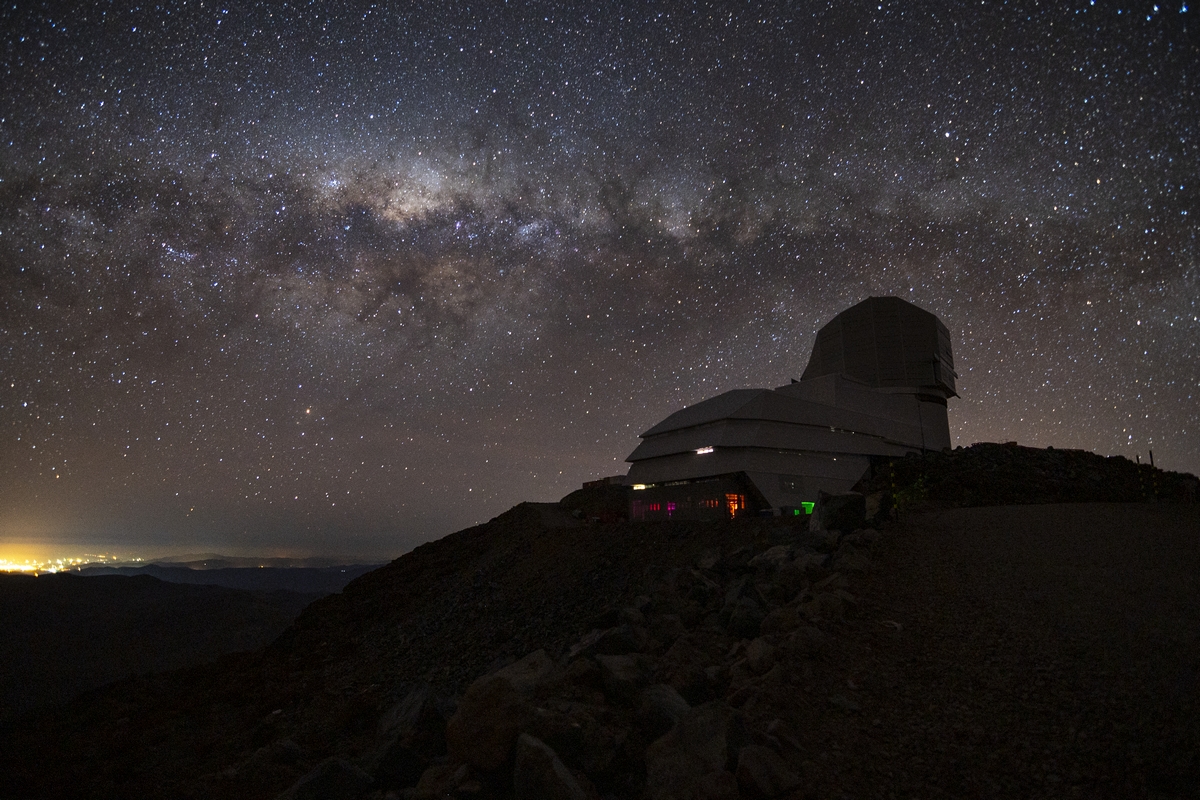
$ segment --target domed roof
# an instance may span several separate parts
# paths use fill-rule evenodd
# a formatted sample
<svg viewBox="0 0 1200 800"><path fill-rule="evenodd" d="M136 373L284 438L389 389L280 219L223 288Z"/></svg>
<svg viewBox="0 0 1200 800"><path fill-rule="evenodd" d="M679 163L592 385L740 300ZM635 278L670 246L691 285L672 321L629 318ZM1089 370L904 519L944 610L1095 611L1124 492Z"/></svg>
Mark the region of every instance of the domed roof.
<svg viewBox="0 0 1200 800"><path fill-rule="evenodd" d="M802 376L801 381L833 374L846 375L875 388L917 389L943 398L957 396L949 331L935 315L897 297L871 297L840 313L818 332L809 363Z"/></svg>

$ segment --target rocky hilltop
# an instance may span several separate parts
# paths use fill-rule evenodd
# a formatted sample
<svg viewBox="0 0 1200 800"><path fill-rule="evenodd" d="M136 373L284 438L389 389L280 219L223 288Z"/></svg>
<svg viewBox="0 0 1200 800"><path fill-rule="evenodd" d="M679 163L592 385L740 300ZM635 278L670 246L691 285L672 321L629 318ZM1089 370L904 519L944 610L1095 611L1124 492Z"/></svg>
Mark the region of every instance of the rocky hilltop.
<svg viewBox="0 0 1200 800"><path fill-rule="evenodd" d="M11 732L3 747L7 794L23 797L558 798L965 797L1190 797L1200 783L1200 505L1193 503L1090 503L961 508L937 507L942 485L930 469L903 483L894 469L874 509L899 509L900 517L853 529L820 531L775 518L718 523L587 524L580 494L560 504L523 504L490 522L427 544L311 606L272 647L206 667L120 683ZM904 498L922 478L920 505Z"/></svg>
<svg viewBox="0 0 1200 800"><path fill-rule="evenodd" d="M1194 475L1157 469L1119 456L1106 457L1082 450L1022 447L1016 444L979 443L949 451L912 454L900 460L879 460L859 487L866 493L881 493L902 510L912 510L1051 503L1158 502L1194 503L1200 500L1200 481Z"/></svg>

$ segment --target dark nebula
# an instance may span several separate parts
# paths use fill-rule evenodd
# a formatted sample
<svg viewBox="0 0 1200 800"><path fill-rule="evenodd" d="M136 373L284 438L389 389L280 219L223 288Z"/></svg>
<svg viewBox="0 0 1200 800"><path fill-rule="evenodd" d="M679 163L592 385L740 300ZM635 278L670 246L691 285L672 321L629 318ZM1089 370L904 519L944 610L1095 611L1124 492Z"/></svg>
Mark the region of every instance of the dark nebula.
<svg viewBox="0 0 1200 800"><path fill-rule="evenodd" d="M870 295L899 295L938 314L952 331L961 398L949 407L956 444L1002 440L1148 458L1164 468L1200 472L1200 254L1197 243L1197 38L1187 5L1072 3L588 4L225 4L193 0L156 5L9 3L0 14L0 535L6 541L394 555L418 542L492 516L521 499L556 500L586 479L622 472L640 433L677 408L730 388L779 385L802 373L817 328L840 310Z"/></svg>

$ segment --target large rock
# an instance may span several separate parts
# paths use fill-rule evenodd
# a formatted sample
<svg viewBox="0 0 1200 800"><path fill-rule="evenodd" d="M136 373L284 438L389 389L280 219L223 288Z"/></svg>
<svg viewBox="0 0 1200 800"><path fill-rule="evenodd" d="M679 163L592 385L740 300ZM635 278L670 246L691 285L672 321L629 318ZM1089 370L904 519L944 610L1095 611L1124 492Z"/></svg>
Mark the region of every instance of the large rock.
<svg viewBox="0 0 1200 800"><path fill-rule="evenodd" d="M807 617L803 617L795 607L785 606L771 611L761 623L760 632L764 635L787 633L794 630L807 621Z"/></svg>
<svg viewBox="0 0 1200 800"><path fill-rule="evenodd" d="M374 766L373 773L376 782L385 789L410 787L416 784L431 763L431 759L427 752L410 738L404 737L391 742L381 754Z"/></svg>
<svg viewBox="0 0 1200 800"><path fill-rule="evenodd" d="M820 572L825 568L829 560L829 556L825 553L821 553L809 550L801 550L792 561L792 566L802 573L808 575Z"/></svg>
<svg viewBox="0 0 1200 800"><path fill-rule="evenodd" d="M507 678L491 674L477 681L464 692L455 715L447 722L446 733L447 750L452 761L469 764L482 771L492 771L503 765L511 754L518 734L532 722L535 713Z"/></svg>
<svg viewBox="0 0 1200 800"><path fill-rule="evenodd" d="M521 734L518 738L513 778L515 800L589 800L590 794L563 763L553 749L538 739L527 734Z"/></svg>
<svg viewBox="0 0 1200 800"><path fill-rule="evenodd" d="M289 738L285 738L257 749L247 761L245 766L254 769L260 769L268 765L290 765L295 764L302 760L305 754L302 748Z"/></svg>
<svg viewBox="0 0 1200 800"><path fill-rule="evenodd" d="M793 553L793 548L788 545L777 545L753 557L748 563L748 567L757 568L777 569L790 561Z"/></svg>
<svg viewBox="0 0 1200 800"><path fill-rule="evenodd" d="M557 671L555 663L544 651L539 649L516 662L498 671L493 675L507 679L516 691L523 694L528 694L554 676Z"/></svg>
<svg viewBox="0 0 1200 800"><path fill-rule="evenodd" d="M834 556L831 562L831 568L840 572L855 573L864 573L870 571L872 564L870 558L858 548L842 545Z"/></svg>
<svg viewBox="0 0 1200 800"><path fill-rule="evenodd" d="M627 714L606 705L559 701L549 703L553 708L538 708L534 722L526 732L545 743L555 751L563 762L571 768L579 770L594 779L600 780L611 774L620 762L619 757L631 731Z"/></svg>
<svg viewBox="0 0 1200 800"><path fill-rule="evenodd" d="M323 762L307 774L302 777L290 788L278 796L278 800L355 800L371 789L373 782L371 776L341 758L332 758Z"/></svg>
<svg viewBox="0 0 1200 800"><path fill-rule="evenodd" d="M638 720L651 740L668 733L678 720L690 711L691 707L675 688L667 684L656 684L645 689L641 694L641 702L638 714Z"/></svg>
<svg viewBox="0 0 1200 800"><path fill-rule="evenodd" d="M596 660L600 666L605 694L613 700L623 703L630 703L649 682L652 672L652 663L648 657L640 654L625 655L597 656Z"/></svg>
<svg viewBox="0 0 1200 800"><path fill-rule="evenodd" d="M415 729L431 700L431 689L429 685L424 683L419 683L409 691L401 701L384 713L378 724L378 735L383 738L395 735L405 735Z"/></svg>
<svg viewBox="0 0 1200 800"><path fill-rule="evenodd" d="M660 659L660 675L686 700L693 705L697 705L713 698L713 688L705 667L720 661L724 652L701 637L689 634L678 638Z"/></svg>
<svg viewBox="0 0 1200 800"><path fill-rule="evenodd" d="M786 642L789 649L795 653L805 657L812 657L819 653L825 644L825 635L820 629L810 625L802 625L791 633Z"/></svg>
<svg viewBox="0 0 1200 800"><path fill-rule="evenodd" d="M745 658L747 666L754 675L764 675L775 663L775 648L762 638L756 638L750 642L746 649Z"/></svg>
<svg viewBox="0 0 1200 800"><path fill-rule="evenodd" d="M737 781L742 790L752 796L773 798L784 794L801 785L801 780L773 750L759 745L747 745L739 750L736 774Z"/></svg>
<svg viewBox="0 0 1200 800"><path fill-rule="evenodd" d="M728 781L713 777L714 773L727 772L730 725L735 713L725 702L715 701L694 708L682 716L668 733L652 743L646 750L646 796L652 800L689 800L699 797L703 787L715 781L718 786L728 785Z"/></svg>
<svg viewBox="0 0 1200 800"><path fill-rule="evenodd" d="M726 770L719 770L707 774L698 780L691 795L698 800L742 800L742 796L739 792L735 776Z"/></svg>
<svg viewBox="0 0 1200 800"><path fill-rule="evenodd" d="M580 655L620 655L638 651L645 643L645 632L626 624L603 630L593 630L570 649L568 657L573 658Z"/></svg>
<svg viewBox="0 0 1200 800"><path fill-rule="evenodd" d="M381 717L378 727L380 742L374 757L367 762L378 786L385 789L410 787L415 785L425 770L438 757L445 753L446 710L427 684L421 683L412 688L404 698Z"/></svg>
<svg viewBox="0 0 1200 800"><path fill-rule="evenodd" d="M441 800L461 794L477 794L482 787L470 774L470 768L465 764L440 764L431 766L425 771L412 794L416 800Z"/></svg>
<svg viewBox="0 0 1200 800"><path fill-rule="evenodd" d="M727 629L731 634L740 638L751 639L760 635L761 625L767 613L759 602L747 595L739 598L725 609L728 613Z"/></svg>
<svg viewBox="0 0 1200 800"><path fill-rule="evenodd" d="M853 492L834 494L819 492L813 515L814 529L823 530L852 531L866 526L866 508L865 497L861 493Z"/></svg>

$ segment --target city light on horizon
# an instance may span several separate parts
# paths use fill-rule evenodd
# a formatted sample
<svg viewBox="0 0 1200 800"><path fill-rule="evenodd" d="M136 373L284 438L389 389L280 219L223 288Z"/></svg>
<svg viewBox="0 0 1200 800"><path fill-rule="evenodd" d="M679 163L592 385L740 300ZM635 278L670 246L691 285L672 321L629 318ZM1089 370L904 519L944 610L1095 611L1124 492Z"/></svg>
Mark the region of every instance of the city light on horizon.
<svg viewBox="0 0 1200 800"><path fill-rule="evenodd" d="M76 570L86 567L110 564L133 564L145 562L144 558L107 554L84 554L75 556L64 556L40 558L0 557L0 572L13 572L38 574L47 573L51 574Z"/></svg>

